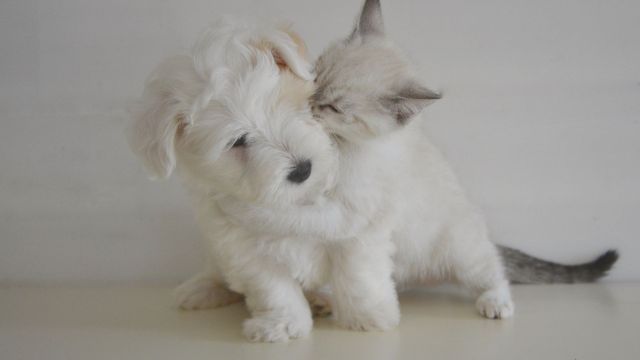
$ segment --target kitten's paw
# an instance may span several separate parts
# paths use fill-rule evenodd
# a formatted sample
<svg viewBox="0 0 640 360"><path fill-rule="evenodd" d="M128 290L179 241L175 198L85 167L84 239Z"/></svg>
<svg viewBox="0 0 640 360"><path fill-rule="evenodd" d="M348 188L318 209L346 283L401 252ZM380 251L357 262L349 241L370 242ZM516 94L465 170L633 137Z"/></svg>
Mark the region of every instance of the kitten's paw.
<svg viewBox="0 0 640 360"><path fill-rule="evenodd" d="M320 292L314 291L308 291L304 293L309 304L313 317L326 317L331 316L332 312L330 301L328 295Z"/></svg>
<svg viewBox="0 0 640 360"><path fill-rule="evenodd" d="M355 309L352 311L346 310L336 316L338 324L343 327L351 330L364 331L386 331L394 328L399 324L400 318L400 311L397 303L389 303L387 304L383 304L371 309Z"/></svg>
<svg viewBox="0 0 640 360"><path fill-rule="evenodd" d="M299 319L293 317L278 315L265 315L244 320L243 329L243 333L250 341L257 342L286 342L288 340L307 336L310 332L312 327L312 322L311 318Z"/></svg>
<svg viewBox="0 0 640 360"><path fill-rule="evenodd" d="M492 319L503 319L513 316L514 310L514 305L512 301L508 290L500 289L493 289L484 292L476 301L476 307L482 316Z"/></svg>
<svg viewBox="0 0 640 360"><path fill-rule="evenodd" d="M175 303L177 307L186 310L196 310L214 308L223 306L242 301L243 297L239 294L234 292L215 282L212 278L204 276L198 275L193 278L185 282L175 289Z"/></svg>

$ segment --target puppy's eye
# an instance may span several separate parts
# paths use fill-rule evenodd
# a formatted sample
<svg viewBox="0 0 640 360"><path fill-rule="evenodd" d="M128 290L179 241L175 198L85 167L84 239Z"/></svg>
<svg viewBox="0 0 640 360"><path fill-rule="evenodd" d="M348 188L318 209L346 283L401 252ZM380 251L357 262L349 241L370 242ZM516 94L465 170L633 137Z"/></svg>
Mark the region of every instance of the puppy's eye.
<svg viewBox="0 0 640 360"><path fill-rule="evenodd" d="M333 112L338 114L342 114L342 113L338 108L331 104L325 104L323 105L319 105L320 110L324 110L327 109Z"/></svg>
<svg viewBox="0 0 640 360"><path fill-rule="evenodd" d="M247 134L244 134L233 143L232 148L243 147L245 147L247 144Z"/></svg>

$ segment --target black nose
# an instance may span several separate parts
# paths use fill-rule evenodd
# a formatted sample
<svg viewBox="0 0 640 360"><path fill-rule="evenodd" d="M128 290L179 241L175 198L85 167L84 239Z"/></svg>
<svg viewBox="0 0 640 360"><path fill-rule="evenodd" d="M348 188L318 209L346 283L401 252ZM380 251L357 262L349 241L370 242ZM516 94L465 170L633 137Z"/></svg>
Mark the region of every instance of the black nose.
<svg viewBox="0 0 640 360"><path fill-rule="evenodd" d="M312 165L311 160L305 160L297 163L295 167L287 176L287 180L294 183L301 183L308 179L311 173Z"/></svg>

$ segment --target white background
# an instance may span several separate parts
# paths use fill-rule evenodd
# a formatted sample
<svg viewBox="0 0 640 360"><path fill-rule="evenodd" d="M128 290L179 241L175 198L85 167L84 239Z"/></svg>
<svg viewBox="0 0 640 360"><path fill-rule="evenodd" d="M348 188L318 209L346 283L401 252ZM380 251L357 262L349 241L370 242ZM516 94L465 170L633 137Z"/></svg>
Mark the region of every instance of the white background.
<svg viewBox="0 0 640 360"><path fill-rule="evenodd" d="M361 0L195 1L120 0L116 1L4 1L0 5L0 283L163 283L181 280L199 267L201 256L198 233L187 198L176 180L151 183L127 147L123 133L127 120L125 106L141 92L144 78L162 57L187 49L202 27L226 12L292 20L315 56L332 40L348 34ZM389 34L410 54L431 86L445 91L445 99L427 110L425 117L433 140L444 150L475 202L484 210L496 242L508 244L550 259L566 261L583 260L611 246L619 249L623 255L610 280L639 280L640 272L640 1L562 0L520 1L382 0Z"/></svg>

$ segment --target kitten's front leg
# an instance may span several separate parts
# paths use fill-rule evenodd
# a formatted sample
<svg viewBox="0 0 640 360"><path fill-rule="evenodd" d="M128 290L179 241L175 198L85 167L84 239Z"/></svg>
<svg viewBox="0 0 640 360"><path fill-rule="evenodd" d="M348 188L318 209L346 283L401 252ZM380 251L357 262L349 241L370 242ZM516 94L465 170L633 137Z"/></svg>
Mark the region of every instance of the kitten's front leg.
<svg viewBox="0 0 640 360"><path fill-rule="evenodd" d="M362 241L361 239L350 239L350 240L332 244L330 250L332 270L331 284L333 292L332 309L338 323L342 326L349 329L369 331L374 330L388 330L398 325L400 317L399 307L395 285L392 279L392 263L391 256L393 247L390 242L383 243Z"/></svg>
<svg viewBox="0 0 640 360"><path fill-rule="evenodd" d="M249 340L259 342L285 342L290 339L304 337L310 333L313 321L309 305L299 284L290 277L276 272L264 271L265 272L250 274L244 286L245 300L252 317L243 323L243 332Z"/></svg>
<svg viewBox="0 0 640 360"><path fill-rule="evenodd" d="M450 227L449 241L447 254L450 258L445 260L457 280L477 295L476 308L484 317L495 319L502 319L511 317L515 312L508 281L498 252L494 244L489 241L484 221L478 216L474 215L459 221Z"/></svg>

